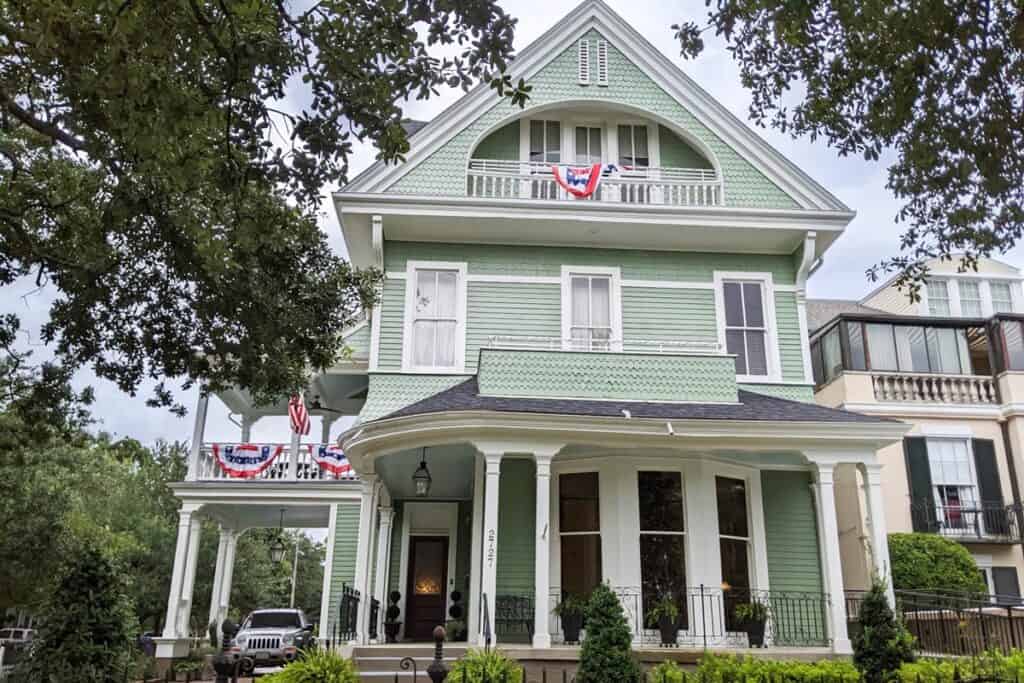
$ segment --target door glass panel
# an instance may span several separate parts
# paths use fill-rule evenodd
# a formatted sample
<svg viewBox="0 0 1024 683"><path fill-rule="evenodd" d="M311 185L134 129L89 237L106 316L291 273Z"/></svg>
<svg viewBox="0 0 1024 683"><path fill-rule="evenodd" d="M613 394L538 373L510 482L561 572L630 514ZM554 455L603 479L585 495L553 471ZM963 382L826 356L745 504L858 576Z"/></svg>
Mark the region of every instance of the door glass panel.
<svg viewBox="0 0 1024 683"><path fill-rule="evenodd" d="M428 541L420 540L415 543L416 556L414 560L414 571L413 590L416 595L439 595L444 591L443 580L443 568L446 561L444 543L437 541Z"/></svg>

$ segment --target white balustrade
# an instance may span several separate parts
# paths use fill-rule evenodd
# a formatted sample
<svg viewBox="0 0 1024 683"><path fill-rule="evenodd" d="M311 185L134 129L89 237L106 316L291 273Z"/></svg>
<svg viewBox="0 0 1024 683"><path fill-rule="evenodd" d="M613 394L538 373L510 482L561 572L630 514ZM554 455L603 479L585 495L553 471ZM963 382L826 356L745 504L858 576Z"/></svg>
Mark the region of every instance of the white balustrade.
<svg viewBox="0 0 1024 683"><path fill-rule="evenodd" d="M614 203L665 205L688 207L722 206L723 202L723 185L721 177L712 169L665 168L646 167L606 172L594 194L586 200ZM467 171L467 195L471 197L506 199L569 200L576 199L559 186L554 177L551 164L540 162L525 162L505 160L471 159Z"/></svg>
<svg viewBox="0 0 1024 683"><path fill-rule="evenodd" d="M585 352L591 351L608 352L663 354L717 354L721 352L721 346L717 341L700 339L655 340L627 339L586 340L556 337L503 335L493 335L488 338L488 348L519 350L559 350Z"/></svg>
<svg viewBox="0 0 1024 683"><path fill-rule="evenodd" d="M203 444L199 456L197 480L204 481L342 481L356 480L357 476L351 469L347 474L337 475L322 469L313 459L310 446L316 448L318 444L300 444L294 478L292 475L290 443L255 444L259 446L281 447L282 451L266 468L250 477L236 477L225 472L218 462L213 449L213 444ZM225 447L239 444L225 443Z"/></svg>
<svg viewBox="0 0 1024 683"><path fill-rule="evenodd" d="M880 401L893 402L946 403L965 404L995 404L999 402L994 380L990 376L911 373L893 373L873 372L871 376L875 398Z"/></svg>

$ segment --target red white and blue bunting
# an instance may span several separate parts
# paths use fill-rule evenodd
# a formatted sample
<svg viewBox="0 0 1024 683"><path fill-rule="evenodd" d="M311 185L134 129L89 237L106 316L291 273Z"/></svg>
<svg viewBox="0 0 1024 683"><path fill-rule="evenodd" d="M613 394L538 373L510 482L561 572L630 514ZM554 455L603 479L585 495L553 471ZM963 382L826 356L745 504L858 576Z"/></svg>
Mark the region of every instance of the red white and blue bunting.
<svg viewBox="0 0 1024 683"><path fill-rule="evenodd" d="M312 460L324 471L333 474L339 478L355 478L355 473L342 449L335 445L315 444L309 446Z"/></svg>
<svg viewBox="0 0 1024 683"><path fill-rule="evenodd" d="M557 184L573 196L580 199L590 197L596 191L603 175L618 171L614 164L602 164L598 163L590 166L551 165L552 172Z"/></svg>
<svg viewBox="0 0 1024 683"><path fill-rule="evenodd" d="M257 476L270 466L273 462L284 450L284 445L267 445L244 443L240 444L213 444L212 449L214 457L219 466L228 476L236 478L251 478Z"/></svg>

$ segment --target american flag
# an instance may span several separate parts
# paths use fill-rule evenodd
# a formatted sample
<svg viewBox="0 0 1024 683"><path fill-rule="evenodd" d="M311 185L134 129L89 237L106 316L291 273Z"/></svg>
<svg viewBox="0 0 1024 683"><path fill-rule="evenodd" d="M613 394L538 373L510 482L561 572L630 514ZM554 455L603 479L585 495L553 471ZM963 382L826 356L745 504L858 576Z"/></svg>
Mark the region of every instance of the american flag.
<svg viewBox="0 0 1024 683"><path fill-rule="evenodd" d="M292 432L304 435L308 435L310 428L310 419L308 411L302 398L298 395L293 395L289 401L288 410Z"/></svg>

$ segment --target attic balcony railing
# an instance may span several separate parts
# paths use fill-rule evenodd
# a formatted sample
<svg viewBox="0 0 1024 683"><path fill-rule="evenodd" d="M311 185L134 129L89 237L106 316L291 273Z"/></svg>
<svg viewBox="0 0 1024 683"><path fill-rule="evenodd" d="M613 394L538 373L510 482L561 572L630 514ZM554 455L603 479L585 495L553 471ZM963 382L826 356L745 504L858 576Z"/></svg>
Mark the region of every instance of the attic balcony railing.
<svg viewBox="0 0 1024 683"><path fill-rule="evenodd" d="M714 169L657 167L643 167L606 172L594 194L584 200L612 203L661 205L687 207L723 206L724 185L721 178ZM555 182L551 164L544 162L527 162L507 160L471 159L467 171L467 195L471 197L501 199L576 200Z"/></svg>
<svg viewBox="0 0 1024 683"><path fill-rule="evenodd" d="M991 376L871 371L871 376L873 389L876 400L882 401L932 403L977 404L999 404L999 399L995 382Z"/></svg>
<svg viewBox="0 0 1024 683"><path fill-rule="evenodd" d="M605 352L667 354L719 354L722 346L716 341L689 339L667 340L619 339L588 339L535 336L493 335L488 338L488 347L498 349L567 351L582 352Z"/></svg>

